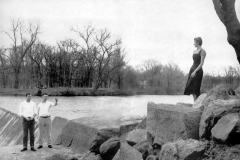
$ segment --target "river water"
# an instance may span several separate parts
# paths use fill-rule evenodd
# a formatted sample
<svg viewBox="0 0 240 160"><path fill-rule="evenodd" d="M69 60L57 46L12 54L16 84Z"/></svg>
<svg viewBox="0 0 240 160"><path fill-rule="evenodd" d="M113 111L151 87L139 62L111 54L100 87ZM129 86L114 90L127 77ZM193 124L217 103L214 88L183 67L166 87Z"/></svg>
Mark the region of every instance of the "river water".
<svg viewBox="0 0 240 160"><path fill-rule="evenodd" d="M58 116L69 119L73 119L87 117L95 119L102 119L111 121L112 120L124 120L139 117L143 117L147 115L147 102L162 103L175 104L179 102L188 103L193 103L193 98L190 96L186 96L182 95L178 96L153 95L140 95L138 96L125 96L109 97L105 96L95 97L88 96L68 97L56 97L59 99L58 106L51 108L50 110L52 117ZM18 107L19 103L25 100L25 97L16 96L0 96L0 107L4 108L14 113L18 113ZM41 97L34 97L33 95L32 99L36 104L40 103L42 99ZM48 97L48 100L54 102L54 97Z"/></svg>

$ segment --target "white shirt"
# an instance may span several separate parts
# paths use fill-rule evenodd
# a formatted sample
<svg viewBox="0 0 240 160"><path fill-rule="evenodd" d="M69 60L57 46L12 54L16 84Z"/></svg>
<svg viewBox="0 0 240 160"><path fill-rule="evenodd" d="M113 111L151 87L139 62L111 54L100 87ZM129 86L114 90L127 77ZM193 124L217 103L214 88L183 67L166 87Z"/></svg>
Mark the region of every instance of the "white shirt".
<svg viewBox="0 0 240 160"><path fill-rule="evenodd" d="M41 102L38 104L39 116L50 116L49 109L49 108L54 106L54 103L52 102L47 101L44 103Z"/></svg>
<svg viewBox="0 0 240 160"><path fill-rule="evenodd" d="M19 108L19 116L23 116L22 115L26 117L33 117L34 114L37 114L37 110L35 102L31 101L30 102L24 101L20 103Z"/></svg>

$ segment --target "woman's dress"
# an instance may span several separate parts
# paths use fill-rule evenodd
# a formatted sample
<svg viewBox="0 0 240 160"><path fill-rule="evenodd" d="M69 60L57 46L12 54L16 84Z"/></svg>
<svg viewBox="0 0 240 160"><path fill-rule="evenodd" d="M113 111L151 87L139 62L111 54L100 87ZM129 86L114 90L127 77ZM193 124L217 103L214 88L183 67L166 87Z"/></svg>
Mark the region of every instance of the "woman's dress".
<svg viewBox="0 0 240 160"><path fill-rule="evenodd" d="M189 72L188 78L185 89L184 94L185 95L195 94L197 98L200 94L200 89L202 81L203 73L203 71L201 67L196 73L194 77L191 77L192 72L194 72L197 67L198 67L201 62L201 55L200 55L202 50L200 50L198 54L193 54L193 64Z"/></svg>

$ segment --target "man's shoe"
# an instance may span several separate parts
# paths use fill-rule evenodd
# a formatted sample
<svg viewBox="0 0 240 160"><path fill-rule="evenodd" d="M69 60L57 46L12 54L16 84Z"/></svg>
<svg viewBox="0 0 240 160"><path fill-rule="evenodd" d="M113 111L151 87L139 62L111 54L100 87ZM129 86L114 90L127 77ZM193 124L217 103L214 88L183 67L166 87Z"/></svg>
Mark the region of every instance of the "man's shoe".
<svg viewBox="0 0 240 160"><path fill-rule="evenodd" d="M37 149L40 149L44 146L41 145L39 145Z"/></svg>
<svg viewBox="0 0 240 160"><path fill-rule="evenodd" d="M52 145L48 145L48 148L52 148Z"/></svg>
<svg viewBox="0 0 240 160"><path fill-rule="evenodd" d="M24 148L20 151L23 152L27 150L27 148Z"/></svg>
<svg viewBox="0 0 240 160"><path fill-rule="evenodd" d="M36 151L34 147L31 147L31 151Z"/></svg>

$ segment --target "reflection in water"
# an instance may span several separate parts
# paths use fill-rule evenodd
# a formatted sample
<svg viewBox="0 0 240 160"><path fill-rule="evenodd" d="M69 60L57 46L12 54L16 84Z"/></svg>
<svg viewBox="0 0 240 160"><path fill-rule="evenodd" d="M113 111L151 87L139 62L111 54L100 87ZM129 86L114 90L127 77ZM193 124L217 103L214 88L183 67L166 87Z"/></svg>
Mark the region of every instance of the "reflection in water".
<svg viewBox="0 0 240 160"><path fill-rule="evenodd" d="M148 95L144 95L140 96L118 97L85 97L86 96L80 97L57 97L59 100L59 105L50 109L50 113L52 114L52 117L58 116L70 119L82 118L87 117L91 119L117 120L122 121L129 119L139 118L147 115L147 103L150 101L156 103L164 103L175 104L178 102L189 103L193 103L193 98L190 96L170 96ZM13 112L16 113L18 112L18 107L19 103L26 99L24 97L4 96L0 96L0 107L4 108ZM41 97L32 97L32 100L38 104L42 101ZM54 97L49 97L48 100L54 102Z"/></svg>

